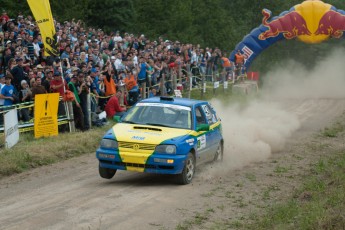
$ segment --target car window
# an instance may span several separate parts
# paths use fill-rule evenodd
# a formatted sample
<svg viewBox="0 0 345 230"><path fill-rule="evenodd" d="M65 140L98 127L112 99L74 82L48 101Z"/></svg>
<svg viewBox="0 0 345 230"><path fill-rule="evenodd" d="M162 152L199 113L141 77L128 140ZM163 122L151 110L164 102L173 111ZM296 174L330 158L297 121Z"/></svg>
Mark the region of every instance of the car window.
<svg viewBox="0 0 345 230"><path fill-rule="evenodd" d="M199 105L196 109L196 119L197 125L203 124L207 124L204 113L203 114L202 109Z"/></svg>
<svg viewBox="0 0 345 230"><path fill-rule="evenodd" d="M202 108L206 116L207 121L210 125L215 123L217 122L217 118L215 112L211 107L210 105L206 104L201 106L203 107Z"/></svg>
<svg viewBox="0 0 345 230"><path fill-rule="evenodd" d="M187 129L191 129L191 108L183 106L174 105L158 104L141 103L129 112L122 120L124 122L131 122L139 124L159 125L167 127Z"/></svg>

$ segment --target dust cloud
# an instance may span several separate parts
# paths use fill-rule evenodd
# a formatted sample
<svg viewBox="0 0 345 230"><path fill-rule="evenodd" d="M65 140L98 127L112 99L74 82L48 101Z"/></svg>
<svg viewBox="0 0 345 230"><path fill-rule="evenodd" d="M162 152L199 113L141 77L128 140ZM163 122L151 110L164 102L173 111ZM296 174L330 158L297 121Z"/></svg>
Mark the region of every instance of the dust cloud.
<svg viewBox="0 0 345 230"><path fill-rule="evenodd" d="M345 75L344 71L345 59L345 49L337 49L318 63L312 70L308 70L299 63L292 61L285 62L283 67L276 67L265 75L263 86L258 96L246 105L225 105L217 100L211 101L222 120L223 134L225 140L224 151L224 161L220 164L212 164L208 169L201 171L201 177L206 178L216 176L220 176L232 170L242 168L252 163L267 160L271 155L284 149L286 142L301 125L301 121L293 110L291 110L287 104L308 99L330 99L345 98Z"/></svg>

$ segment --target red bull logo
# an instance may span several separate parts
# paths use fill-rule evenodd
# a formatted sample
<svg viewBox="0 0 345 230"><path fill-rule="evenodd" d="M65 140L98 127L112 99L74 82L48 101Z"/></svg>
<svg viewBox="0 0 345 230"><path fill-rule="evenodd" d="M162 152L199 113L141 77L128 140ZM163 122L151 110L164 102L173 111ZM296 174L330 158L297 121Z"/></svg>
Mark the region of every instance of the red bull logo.
<svg viewBox="0 0 345 230"><path fill-rule="evenodd" d="M333 10L331 10L324 14L320 21L317 29L315 33L315 35L327 35L335 38L339 38L343 36L343 32L345 31L345 15Z"/></svg>
<svg viewBox="0 0 345 230"><path fill-rule="evenodd" d="M319 43L331 37L338 38L342 37L344 35L345 27L345 14L337 10L332 6L321 1L317 1L307 0L302 3L297 5L289 12L270 21L271 16L271 12L265 8L262 12L263 16L262 24L268 29L258 36L259 40L264 40L282 35L287 39L297 38L302 41L308 43Z"/></svg>
<svg viewBox="0 0 345 230"><path fill-rule="evenodd" d="M263 21L262 19L262 24L268 28L268 30L260 34L259 37L260 40L265 40L268 38L275 37L281 34L287 39L291 39L301 35L309 35L313 34L308 30L307 24L305 20L298 12L294 11L292 11L276 19L269 22L268 21L268 20L271 16L271 12L265 9L261 12L264 16Z"/></svg>

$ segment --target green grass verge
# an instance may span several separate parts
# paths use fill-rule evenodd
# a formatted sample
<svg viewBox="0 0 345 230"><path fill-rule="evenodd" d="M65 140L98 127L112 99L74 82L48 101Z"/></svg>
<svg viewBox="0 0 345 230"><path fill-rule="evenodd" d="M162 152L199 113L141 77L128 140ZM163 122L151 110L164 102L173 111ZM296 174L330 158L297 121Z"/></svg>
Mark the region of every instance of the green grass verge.
<svg viewBox="0 0 345 230"><path fill-rule="evenodd" d="M321 159L313 166L311 175L305 179L303 186L285 203L273 205L267 210L265 215L258 217L253 223L237 226L241 229L345 229L345 152L341 152L338 156L327 159Z"/></svg>
<svg viewBox="0 0 345 230"><path fill-rule="evenodd" d="M13 174L22 172L45 165L47 165L84 154L95 152L102 137L105 133L113 124L110 124L105 126L97 128L93 128L86 132L65 133L61 133L57 136L35 139L33 133L21 133L19 143L18 143L10 149L1 148L0 152L0 177L12 175Z"/></svg>

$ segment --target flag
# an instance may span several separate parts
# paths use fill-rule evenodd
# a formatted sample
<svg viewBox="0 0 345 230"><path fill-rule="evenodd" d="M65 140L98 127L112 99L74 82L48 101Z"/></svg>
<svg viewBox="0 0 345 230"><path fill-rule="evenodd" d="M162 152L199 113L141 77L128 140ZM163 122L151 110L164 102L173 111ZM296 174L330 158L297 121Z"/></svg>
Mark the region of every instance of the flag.
<svg viewBox="0 0 345 230"><path fill-rule="evenodd" d="M28 3L34 17L39 27L41 35L43 40L44 46L45 56L58 56L59 54L57 44L57 38L50 6L49 0L27 0Z"/></svg>
<svg viewBox="0 0 345 230"><path fill-rule="evenodd" d="M249 59L252 55L254 53L249 47L245 46L242 48L242 50L244 53L246 57L246 59Z"/></svg>

